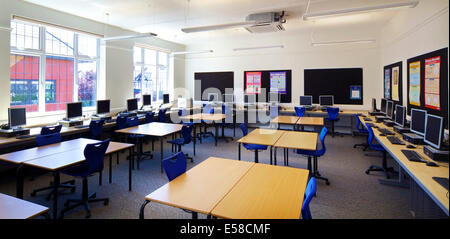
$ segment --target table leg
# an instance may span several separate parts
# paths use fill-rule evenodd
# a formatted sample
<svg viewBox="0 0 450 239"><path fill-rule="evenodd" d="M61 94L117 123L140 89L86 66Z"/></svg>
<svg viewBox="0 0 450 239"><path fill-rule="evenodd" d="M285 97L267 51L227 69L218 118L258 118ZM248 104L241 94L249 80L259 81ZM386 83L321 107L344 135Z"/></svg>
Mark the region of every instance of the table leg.
<svg viewBox="0 0 450 239"><path fill-rule="evenodd" d="M109 157L109 182L111 185L112 181L112 154L110 154Z"/></svg>
<svg viewBox="0 0 450 239"><path fill-rule="evenodd" d="M162 163L163 157L163 138L165 137L160 137L160 141L161 153L160 165L161 169L161 173L163 173Z"/></svg>
<svg viewBox="0 0 450 239"><path fill-rule="evenodd" d="M129 191L133 190L132 189L132 171L133 165L132 161L133 147L131 147L130 150L129 165Z"/></svg>
<svg viewBox="0 0 450 239"><path fill-rule="evenodd" d="M196 212L192 212L192 219L198 219L198 213Z"/></svg>
<svg viewBox="0 0 450 239"><path fill-rule="evenodd" d="M117 166L119 163L119 151L117 154L117 160L116 158L117 162Z"/></svg>
<svg viewBox="0 0 450 239"><path fill-rule="evenodd" d="M277 149L275 146L274 151L274 165L277 165Z"/></svg>
<svg viewBox="0 0 450 239"><path fill-rule="evenodd" d="M288 166L289 162L289 149L286 149L286 166Z"/></svg>
<svg viewBox="0 0 450 239"><path fill-rule="evenodd" d="M195 151L196 147L195 148L196 144L196 127L194 123L193 128L194 135L193 138L193 153L195 157L196 153L196 149Z"/></svg>
<svg viewBox="0 0 450 239"><path fill-rule="evenodd" d="M215 125L215 146L217 146L218 138L218 124L214 123Z"/></svg>
<svg viewBox="0 0 450 239"><path fill-rule="evenodd" d="M238 146L238 159L240 162L241 158L241 143L239 143Z"/></svg>
<svg viewBox="0 0 450 239"><path fill-rule="evenodd" d="M102 183L102 171L100 171L99 174L99 184L101 187Z"/></svg>
<svg viewBox="0 0 450 239"><path fill-rule="evenodd" d="M272 156L273 148L274 147L270 146L270 165L272 165Z"/></svg>
<svg viewBox="0 0 450 239"><path fill-rule="evenodd" d="M54 192L53 199L54 197L53 206L53 219L57 219L58 210L57 205L58 207L58 190L60 183L60 175L59 171L56 171L52 174L54 174Z"/></svg>
<svg viewBox="0 0 450 239"><path fill-rule="evenodd" d="M16 197L20 199L23 199L24 180L23 175L23 164L19 164L16 171Z"/></svg>
<svg viewBox="0 0 450 239"><path fill-rule="evenodd" d="M255 163L259 163L258 156L258 150L255 150Z"/></svg>

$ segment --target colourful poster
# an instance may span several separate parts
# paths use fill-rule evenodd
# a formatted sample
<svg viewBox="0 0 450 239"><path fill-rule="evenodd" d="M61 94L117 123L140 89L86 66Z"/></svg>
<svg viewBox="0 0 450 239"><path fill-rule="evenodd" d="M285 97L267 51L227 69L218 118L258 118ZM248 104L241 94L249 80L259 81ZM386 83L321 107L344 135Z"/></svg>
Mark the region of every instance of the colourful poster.
<svg viewBox="0 0 450 239"><path fill-rule="evenodd" d="M390 82L390 69L386 69L385 71L384 84L384 98L389 99L391 99L390 92L391 83Z"/></svg>
<svg viewBox="0 0 450 239"><path fill-rule="evenodd" d="M282 94L286 94L286 72L270 72L270 92L276 92Z"/></svg>
<svg viewBox="0 0 450 239"><path fill-rule="evenodd" d="M421 84L420 73L420 61L416 61L418 62L413 62L409 64L409 73L410 77L409 88L409 102L411 105L420 106L420 95L421 89L420 82Z"/></svg>
<svg viewBox="0 0 450 239"><path fill-rule="evenodd" d="M399 66L392 68L392 100L397 101L399 101Z"/></svg>
<svg viewBox="0 0 450 239"><path fill-rule="evenodd" d="M260 94L261 92L261 72L247 72L246 75L246 93L249 94Z"/></svg>
<svg viewBox="0 0 450 239"><path fill-rule="evenodd" d="M431 58L425 60L425 90L424 88L425 96L425 107L433 109L440 110L440 56Z"/></svg>

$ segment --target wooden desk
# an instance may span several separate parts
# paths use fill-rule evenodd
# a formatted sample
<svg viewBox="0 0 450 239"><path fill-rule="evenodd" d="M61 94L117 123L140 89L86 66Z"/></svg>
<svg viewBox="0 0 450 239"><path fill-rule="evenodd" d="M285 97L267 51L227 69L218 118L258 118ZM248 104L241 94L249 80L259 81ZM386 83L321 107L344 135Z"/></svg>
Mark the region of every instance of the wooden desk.
<svg viewBox="0 0 450 239"><path fill-rule="evenodd" d="M267 129L260 129L258 128L249 133L245 136L238 140L238 160L241 160L241 144L253 144L270 146L270 164L272 164L272 147L283 134L288 131L281 130ZM258 163L258 155L256 151L255 154L255 163Z"/></svg>
<svg viewBox="0 0 450 239"><path fill-rule="evenodd" d="M216 217L230 219L299 219L301 215L301 210L305 191L308 180L308 170L262 164L255 164L219 203L214 208L210 214Z"/></svg>
<svg viewBox="0 0 450 239"><path fill-rule="evenodd" d="M372 128L376 139L396 161L400 165L399 169L405 170L408 174L430 197L446 214L448 217L449 213L449 200L447 197L447 190L431 178L434 177L442 177L449 178L449 163L435 162L440 167L434 167L426 166L425 163L409 161L401 151L403 149L416 151L424 159L428 161L433 161L423 153L423 145L416 145L415 149L405 148L409 143L405 142L405 145L397 145L391 144L387 137L379 136L380 133L378 128ZM364 117L359 117L365 128L366 127L365 123L372 123L382 128L390 128L391 131L396 132L391 128L386 126L382 123L376 123L375 117L369 117L373 121L365 121ZM396 133L396 135L399 139L403 140L400 134Z"/></svg>
<svg viewBox="0 0 450 239"><path fill-rule="evenodd" d="M219 158L211 157L204 161L145 197L145 201L140 210L140 218L143 219L145 206L151 201L171 206L189 210L195 212L192 217L196 218L197 213L209 214L216 205L247 172L255 163Z"/></svg>
<svg viewBox="0 0 450 239"><path fill-rule="evenodd" d="M303 126L324 126L324 118L322 117L300 117L298 121L297 120L296 125Z"/></svg>
<svg viewBox="0 0 450 239"><path fill-rule="evenodd" d="M215 114L217 113L211 114L203 113L199 113L197 114L188 115L184 116L181 116L180 119L184 121L188 121L194 123L194 153L195 151L196 135L196 131L195 124L203 123L203 122L208 124L213 123L215 130L215 136L214 134L215 142L215 146L217 146L218 138L218 124L224 122L222 121L226 118L226 114ZM222 134L224 134L224 130L222 130Z"/></svg>
<svg viewBox="0 0 450 239"><path fill-rule="evenodd" d="M46 214L49 210L49 208L36 204L20 199L4 194L0 193L0 219L30 219L40 215ZM48 217L48 215L45 216Z"/></svg>
<svg viewBox="0 0 450 239"><path fill-rule="evenodd" d="M282 124L295 125L299 119L301 117L293 116L287 116L281 115L271 120L272 125L273 124Z"/></svg>

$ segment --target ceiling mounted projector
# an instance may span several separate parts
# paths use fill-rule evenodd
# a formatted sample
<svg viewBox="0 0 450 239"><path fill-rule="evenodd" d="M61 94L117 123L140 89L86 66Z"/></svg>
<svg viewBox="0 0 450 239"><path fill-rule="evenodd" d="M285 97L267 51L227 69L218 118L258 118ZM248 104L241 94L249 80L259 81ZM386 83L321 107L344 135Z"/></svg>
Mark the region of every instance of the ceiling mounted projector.
<svg viewBox="0 0 450 239"><path fill-rule="evenodd" d="M208 31L217 30L227 29L240 27L244 27L248 31L252 33L259 33L272 32L283 31L286 29L281 25L287 21L284 18L284 11L280 12L272 12L251 14L246 17L245 22L240 22L224 24L203 26L198 27L186 28L182 28L181 31L188 33Z"/></svg>

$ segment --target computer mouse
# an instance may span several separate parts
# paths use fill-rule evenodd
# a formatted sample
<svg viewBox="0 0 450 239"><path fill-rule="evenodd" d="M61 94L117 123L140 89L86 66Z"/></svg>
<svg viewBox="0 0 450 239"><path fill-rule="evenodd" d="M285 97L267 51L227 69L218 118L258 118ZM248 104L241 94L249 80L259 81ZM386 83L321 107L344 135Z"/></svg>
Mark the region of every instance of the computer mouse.
<svg viewBox="0 0 450 239"><path fill-rule="evenodd" d="M439 166L435 163L431 161L429 161L425 164L428 166L436 167Z"/></svg>
<svg viewBox="0 0 450 239"><path fill-rule="evenodd" d="M382 133L380 134L378 135L380 136L385 136L387 135Z"/></svg>
<svg viewBox="0 0 450 239"><path fill-rule="evenodd" d="M410 144L405 147L409 148L416 148L416 146Z"/></svg>

